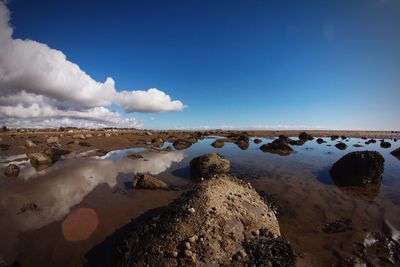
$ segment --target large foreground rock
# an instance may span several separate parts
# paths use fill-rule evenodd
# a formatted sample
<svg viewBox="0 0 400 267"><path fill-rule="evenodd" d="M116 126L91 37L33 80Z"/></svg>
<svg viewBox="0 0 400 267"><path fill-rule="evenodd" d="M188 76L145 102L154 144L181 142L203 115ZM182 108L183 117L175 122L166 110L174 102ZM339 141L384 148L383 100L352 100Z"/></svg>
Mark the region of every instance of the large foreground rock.
<svg viewBox="0 0 400 267"><path fill-rule="evenodd" d="M137 174L133 179L132 183L134 188L149 189L165 189L168 187L166 183L154 177L147 174Z"/></svg>
<svg viewBox="0 0 400 267"><path fill-rule="evenodd" d="M277 218L273 212L255 190L242 181L228 175L221 175L213 179L207 180L196 185L194 189L184 194L178 199L154 216L140 223L134 223L129 235L119 244L118 249L114 249L115 261L108 264L116 266L243 266L247 264L257 266L294 266L294 257L290 245L280 237L280 230ZM99 259L89 254L87 258Z"/></svg>
<svg viewBox="0 0 400 267"><path fill-rule="evenodd" d="M338 160L332 167L330 171L331 176L336 184L340 186L357 186L364 185L370 183L379 183L381 180L382 174L384 170L384 158L379 152L375 151L355 151L347 154Z"/></svg>
<svg viewBox="0 0 400 267"><path fill-rule="evenodd" d="M225 174L230 172L230 162L222 157L221 155L214 153L210 153L195 158L191 160L190 165L190 170L192 179L200 180L201 178L208 179L212 178L215 174Z"/></svg>
<svg viewBox="0 0 400 267"><path fill-rule="evenodd" d="M400 148L396 149L391 152L391 154L400 160Z"/></svg>
<svg viewBox="0 0 400 267"><path fill-rule="evenodd" d="M42 166L40 165L47 166L53 164L58 160L59 160L61 156L66 154L69 152L64 150L53 148L49 148L42 152L36 153L31 156L30 159L32 166L37 167Z"/></svg>

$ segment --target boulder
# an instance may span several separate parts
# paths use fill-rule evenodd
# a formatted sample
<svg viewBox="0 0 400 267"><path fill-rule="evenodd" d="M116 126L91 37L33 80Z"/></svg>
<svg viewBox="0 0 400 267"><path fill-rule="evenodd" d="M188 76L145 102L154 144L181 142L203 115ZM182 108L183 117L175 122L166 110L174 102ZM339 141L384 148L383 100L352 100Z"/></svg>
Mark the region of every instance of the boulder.
<svg viewBox="0 0 400 267"><path fill-rule="evenodd" d="M120 246L116 246L112 249L119 252L115 261L109 266L295 266L295 256L289 243L281 238L279 224L275 214L254 189L242 181L227 175L220 175L215 179L207 180L196 185L193 189L182 195L176 200L165 208L154 211L131 223L133 227L121 238ZM87 255L89 266L95 265L90 263L90 258L102 263L95 256L101 253L93 251Z"/></svg>
<svg viewBox="0 0 400 267"><path fill-rule="evenodd" d="M309 134L305 132L301 132L298 137L300 141L301 140L305 141L309 140L313 140L314 138Z"/></svg>
<svg viewBox="0 0 400 267"><path fill-rule="evenodd" d="M393 156L400 160L400 148L398 148L394 150L390 153L393 155Z"/></svg>
<svg viewBox="0 0 400 267"><path fill-rule="evenodd" d="M19 174L20 170L18 166L14 164L10 164L5 168L4 173L6 176L15 177L17 177Z"/></svg>
<svg viewBox="0 0 400 267"><path fill-rule="evenodd" d="M224 141L220 139L218 139L214 141L211 145L216 148L222 148L224 145Z"/></svg>
<svg viewBox="0 0 400 267"><path fill-rule="evenodd" d="M225 174L230 172L230 162L222 157L221 155L214 153L209 153L192 159L190 163L190 167L191 177L196 180L201 180L201 178L208 179L212 178L214 175L221 174Z"/></svg>
<svg viewBox="0 0 400 267"><path fill-rule="evenodd" d="M76 134L71 137L74 139L80 139L84 140L87 138L82 134Z"/></svg>
<svg viewBox="0 0 400 267"><path fill-rule="evenodd" d="M258 144L262 142L262 140L258 138L256 138L256 140L255 138L253 142L256 144Z"/></svg>
<svg viewBox="0 0 400 267"><path fill-rule="evenodd" d="M47 139L47 144L49 145L53 145L58 143L59 142L59 138L56 136L52 136Z"/></svg>
<svg viewBox="0 0 400 267"><path fill-rule="evenodd" d="M135 175L132 182L134 188L147 189L165 189L169 186L166 183L154 177L147 174L139 174Z"/></svg>
<svg viewBox="0 0 400 267"><path fill-rule="evenodd" d="M32 165L32 166L36 167L42 165L49 165L53 164L58 160L59 160L61 156L66 154L69 152L64 150L53 148L49 148L42 152L36 153L31 156L30 161Z"/></svg>
<svg viewBox="0 0 400 267"><path fill-rule="evenodd" d="M315 141L319 144L325 143L323 142L325 141L321 138L319 138Z"/></svg>
<svg viewBox="0 0 400 267"><path fill-rule="evenodd" d="M347 147L348 146L344 143L342 142L338 142L340 143L335 144L335 147L341 150L345 150Z"/></svg>
<svg viewBox="0 0 400 267"><path fill-rule="evenodd" d="M249 145L249 142L244 140L240 140L236 142L236 144L240 149L244 150L248 149Z"/></svg>
<svg viewBox="0 0 400 267"><path fill-rule="evenodd" d="M31 148L36 147L36 144L32 141L28 139L28 140L25 141L25 147L27 148Z"/></svg>
<svg viewBox="0 0 400 267"><path fill-rule="evenodd" d="M357 151L355 152L351 152L347 154L334 163L330 171L330 174L335 183L340 186L357 186L364 185L370 183L376 183L380 182L384 168L384 158L379 152L375 151Z"/></svg>
<svg viewBox="0 0 400 267"><path fill-rule="evenodd" d="M285 156L295 152L292 148L283 141L280 139L276 139L271 143L265 144L260 147L260 148L263 152L267 152L282 155L280 156Z"/></svg>
<svg viewBox="0 0 400 267"><path fill-rule="evenodd" d="M389 142L383 141L380 143L380 147L385 148L390 148L391 147L391 143Z"/></svg>
<svg viewBox="0 0 400 267"><path fill-rule="evenodd" d="M188 148L192 145L192 142L188 140L180 139L173 141L173 145L175 149L180 150Z"/></svg>

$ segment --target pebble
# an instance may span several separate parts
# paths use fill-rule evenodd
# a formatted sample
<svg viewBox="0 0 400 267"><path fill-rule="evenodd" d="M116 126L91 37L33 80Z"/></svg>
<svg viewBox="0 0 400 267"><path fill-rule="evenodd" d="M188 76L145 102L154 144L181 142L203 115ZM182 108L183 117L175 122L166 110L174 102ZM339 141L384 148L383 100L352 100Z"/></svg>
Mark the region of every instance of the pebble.
<svg viewBox="0 0 400 267"><path fill-rule="evenodd" d="M188 242L185 242L184 244L186 249L190 250L191 246L192 245Z"/></svg>
<svg viewBox="0 0 400 267"><path fill-rule="evenodd" d="M184 251L185 256L190 257L193 255L192 251L191 251L187 249Z"/></svg>
<svg viewBox="0 0 400 267"><path fill-rule="evenodd" d="M172 254L172 255L175 259L178 255L178 252L177 251L173 251Z"/></svg>
<svg viewBox="0 0 400 267"><path fill-rule="evenodd" d="M190 208L189 207L188 212L192 214L195 213L195 209L194 208Z"/></svg>
<svg viewBox="0 0 400 267"><path fill-rule="evenodd" d="M260 235L260 231L258 230L254 230L256 231L252 231L252 234L255 236L259 236Z"/></svg>
<svg viewBox="0 0 400 267"><path fill-rule="evenodd" d="M197 235L195 235L193 236L188 239L190 243L195 243L198 239Z"/></svg>
<svg viewBox="0 0 400 267"><path fill-rule="evenodd" d="M237 252L239 253L238 254L243 258L244 258L248 255L242 250L241 250Z"/></svg>

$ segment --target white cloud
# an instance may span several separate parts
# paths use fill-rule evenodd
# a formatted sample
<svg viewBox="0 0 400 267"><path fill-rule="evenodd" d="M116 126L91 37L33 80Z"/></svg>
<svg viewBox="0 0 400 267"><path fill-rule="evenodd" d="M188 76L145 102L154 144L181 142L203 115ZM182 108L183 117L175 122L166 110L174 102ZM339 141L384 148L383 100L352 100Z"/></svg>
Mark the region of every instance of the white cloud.
<svg viewBox="0 0 400 267"><path fill-rule="evenodd" d="M12 39L13 30L9 23L10 19L10 12L4 3L0 1L0 122L8 121L12 118L20 119L13 124L21 122L23 118L29 124L29 118L45 118L57 120L61 123L66 118L84 120L113 122L107 119L111 113L114 119L118 116L116 126L120 123L124 124L131 121L122 119L118 115L104 107L111 104L118 104L127 112L155 112L180 111L186 107L180 100L172 100L170 96L159 90L154 88L144 91L137 91L128 90L120 92L116 90L114 80L109 76L104 83L96 81L87 74L76 64L68 60L65 54L58 50L50 48L45 44L30 40ZM106 120L102 117L107 113Z"/></svg>

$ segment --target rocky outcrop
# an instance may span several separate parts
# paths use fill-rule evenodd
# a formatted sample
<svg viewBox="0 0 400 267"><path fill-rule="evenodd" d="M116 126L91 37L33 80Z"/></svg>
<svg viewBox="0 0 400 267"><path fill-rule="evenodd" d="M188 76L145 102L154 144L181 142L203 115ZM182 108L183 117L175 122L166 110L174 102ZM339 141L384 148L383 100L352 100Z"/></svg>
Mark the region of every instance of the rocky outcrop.
<svg viewBox="0 0 400 267"><path fill-rule="evenodd" d="M4 170L4 174L7 176L13 177L17 177L19 174L20 170L18 166L14 164L9 164Z"/></svg>
<svg viewBox="0 0 400 267"><path fill-rule="evenodd" d="M288 146L285 142L280 139L276 139L271 143L265 144L260 147L260 148L263 152L267 152L276 154L284 156L285 156L295 152L294 151L289 145Z"/></svg>
<svg viewBox="0 0 400 267"><path fill-rule="evenodd" d="M192 142L188 140L178 139L173 142L173 147L178 150L180 150L188 148L192 145Z"/></svg>
<svg viewBox="0 0 400 267"><path fill-rule="evenodd" d="M226 174L230 172L230 162L222 157L221 155L214 153L210 153L195 158L191 160L190 165L190 169L191 177L196 180L201 180L202 178L209 179L218 174Z"/></svg>
<svg viewBox="0 0 400 267"><path fill-rule="evenodd" d="M375 151L355 151L347 154L337 161L332 167L330 171L330 174L335 183L340 186L357 186L364 185L370 183L379 183L381 180L382 174L384 170L384 158L379 152Z"/></svg>
<svg viewBox="0 0 400 267"><path fill-rule="evenodd" d="M224 146L224 142L223 139L218 139L214 141L211 145L216 148L222 148Z"/></svg>
<svg viewBox="0 0 400 267"><path fill-rule="evenodd" d="M138 174L136 175L135 175L132 181L133 186L134 188L147 189L165 189L169 186L166 183L154 177L147 174Z"/></svg>
<svg viewBox="0 0 400 267"><path fill-rule="evenodd" d="M290 245L280 237L279 223L274 213L251 186L233 177L226 175L220 175L212 179L204 181L165 208L143 222L134 223L129 235L123 240L115 251L116 257L116 266L236 266L268 264L272 266L294 266L295 258Z"/></svg>
<svg viewBox="0 0 400 267"><path fill-rule="evenodd" d="M335 144L335 147L341 150L345 150L347 147L348 146L344 143L342 142L338 142L340 143Z"/></svg>
<svg viewBox="0 0 400 267"><path fill-rule="evenodd" d="M393 150L391 153L393 156L400 160L400 148Z"/></svg>

